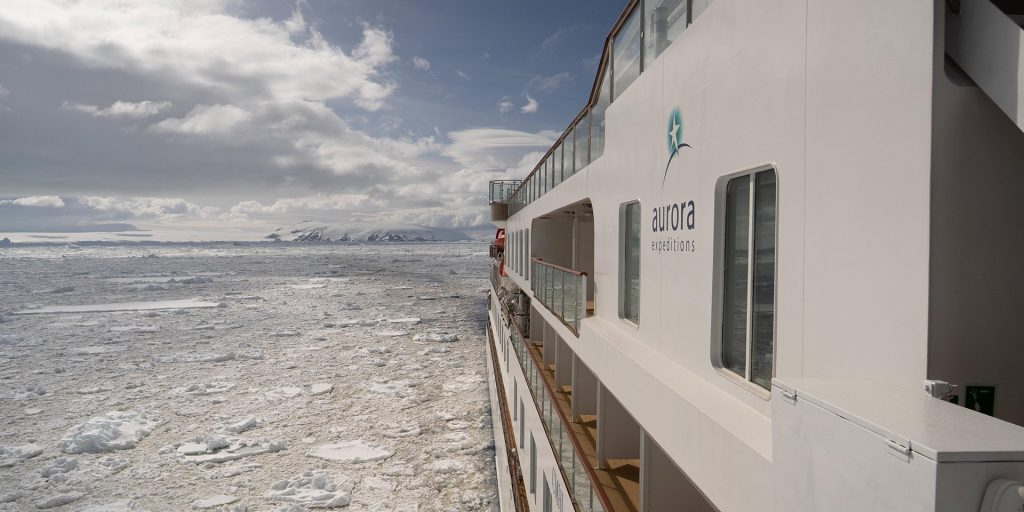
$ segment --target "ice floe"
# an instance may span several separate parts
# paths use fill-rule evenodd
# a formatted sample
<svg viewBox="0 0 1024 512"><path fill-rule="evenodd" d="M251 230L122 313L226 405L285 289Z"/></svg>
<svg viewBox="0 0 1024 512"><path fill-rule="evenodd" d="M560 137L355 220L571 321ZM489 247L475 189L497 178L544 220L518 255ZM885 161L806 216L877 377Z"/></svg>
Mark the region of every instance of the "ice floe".
<svg viewBox="0 0 1024 512"><path fill-rule="evenodd" d="M219 303L202 301L190 299L173 300L100 304L49 306L33 309L29 309L13 312L18 315L31 314L74 313L88 313L130 311L162 310L175 309L210 308L217 307Z"/></svg>
<svg viewBox="0 0 1024 512"><path fill-rule="evenodd" d="M32 443L9 446L0 446L0 468L12 466L33 457L37 456L43 452L42 446Z"/></svg>
<svg viewBox="0 0 1024 512"><path fill-rule="evenodd" d="M159 332L160 328L159 326L145 325L127 325L123 326L116 326L109 328L110 332L146 333L154 333Z"/></svg>
<svg viewBox="0 0 1024 512"><path fill-rule="evenodd" d="M292 479L279 481L273 484L270 491L266 496L272 501L297 505L304 508L286 508L281 510L305 510L305 508L334 508L348 506L351 500L350 491L342 488L348 485L347 479L337 483L324 471L306 471Z"/></svg>
<svg viewBox="0 0 1024 512"><path fill-rule="evenodd" d="M79 510L78 512L134 512L142 510L141 506L133 499L122 499L113 502L97 505L88 506Z"/></svg>
<svg viewBox="0 0 1024 512"><path fill-rule="evenodd" d="M406 336L411 333L407 331L399 330L383 330L375 333L380 336L387 337L397 337Z"/></svg>
<svg viewBox="0 0 1024 512"><path fill-rule="evenodd" d="M196 464L211 463L222 463L252 456L278 452L286 449L284 442L268 439L246 440L239 439L231 440L217 436L206 436L181 444L174 450L180 461Z"/></svg>
<svg viewBox="0 0 1024 512"><path fill-rule="evenodd" d="M318 458L337 462L350 463L362 463L382 460L392 456L394 452L374 445L362 440L355 440L327 444L319 446L309 451L307 455Z"/></svg>
<svg viewBox="0 0 1024 512"><path fill-rule="evenodd" d="M417 334L412 340L419 342L443 342L448 343L458 341L458 336L453 334L443 333L426 333L422 334Z"/></svg>
<svg viewBox="0 0 1024 512"><path fill-rule="evenodd" d="M412 388L416 385L407 379L383 383L371 383L368 388L370 392L401 397L405 397L410 396L413 392Z"/></svg>
<svg viewBox="0 0 1024 512"><path fill-rule="evenodd" d="M130 449L145 437L149 435L153 428L161 423L161 418L157 413L143 410L138 412L130 411L126 412L116 411L109 412L103 416L95 417L84 423L72 427L59 442L60 450L66 453L96 453L117 450Z"/></svg>
<svg viewBox="0 0 1024 512"><path fill-rule="evenodd" d="M223 429L228 432L238 434L249 430L256 427L258 423L256 416L248 416L228 423L223 426Z"/></svg>
<svg viewBox="0 0 1024 512"><path fill-rule="evenodd" d="M202 382L192 383L177 389L179 393L195 396L201 396L213 394L222 393L229 391L235 387L237 383L225 381L213 381L211 382Z"/></svg>
<svg viewBox="0 0 1024 512"><path fill-rule="evenodd" d="M191 505L192 509L199 510L204 510L222 507L236 502L240 499L235 496L227 495L214 495L194 500Z"/></svg>
<svg viewBox="0 0 1024 512"><path fill-rule="evenodd" d="M391 318L387 319L387 322L393 324L406 324L415 325L421 323L422 319L418 317L404 317L400 318Z"/></svg>

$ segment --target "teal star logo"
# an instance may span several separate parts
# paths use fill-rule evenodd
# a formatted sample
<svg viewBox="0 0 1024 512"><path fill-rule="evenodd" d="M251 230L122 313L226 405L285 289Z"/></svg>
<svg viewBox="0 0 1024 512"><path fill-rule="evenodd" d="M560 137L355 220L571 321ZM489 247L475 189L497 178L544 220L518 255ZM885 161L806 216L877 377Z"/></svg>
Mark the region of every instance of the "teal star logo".
<svg viewBox="0 0 1024 512"><path fill-rule="evenodd" d="M667 136L667 142L670 158L674 156L678 152L683 139L683 123L681 114L679 108L674 108L670 114L668 121Z"/></svg>

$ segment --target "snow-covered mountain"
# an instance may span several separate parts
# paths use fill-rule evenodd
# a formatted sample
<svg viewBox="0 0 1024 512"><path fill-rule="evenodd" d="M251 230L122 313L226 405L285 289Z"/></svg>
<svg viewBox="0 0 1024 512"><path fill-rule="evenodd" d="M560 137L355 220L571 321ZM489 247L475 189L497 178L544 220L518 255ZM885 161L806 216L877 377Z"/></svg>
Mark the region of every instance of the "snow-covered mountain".
<svg viewBox="0 0 1024 512"><path fill-rule="evenodd" d="M265 238L282 241L309 242L359 241L372 242L447 242L472 240L472 237L461 231L455 229L427 227L411 225L390 225L382 226L325 224L312 221L306 221L286 227L279 228Z"/></svg>

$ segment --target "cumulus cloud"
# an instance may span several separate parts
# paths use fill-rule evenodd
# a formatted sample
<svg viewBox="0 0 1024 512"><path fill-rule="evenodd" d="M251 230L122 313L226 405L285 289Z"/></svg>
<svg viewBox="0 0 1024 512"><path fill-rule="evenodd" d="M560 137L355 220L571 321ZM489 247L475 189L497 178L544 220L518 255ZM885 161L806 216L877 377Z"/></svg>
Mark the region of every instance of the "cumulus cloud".
<svg viewBox="0 0 1024 512"><path fill-rule="evenodd" d="M422 57L415 56L411 58L412 65L417 69L424 70L428 70L432 67L430 61Z"/></svg>
<svg viewBox="0 0 1024 512"><path fill-rule="evenodd" d="M14 205L19 206L42 207L60 208L65 206L64 201L58 196L27 196L9 200L0 200L0 205Z"/></svg>
<svg viewBox="0 0 1024 512"><path fill-rule="evenodd" d="M183 118L169 118L150 126L150 130L155 132L174 133L193 135L225 135L229 134L250 121L253 116L250 112L233 105L197 105Z"/></svg>
<svg viewBox="0 0 1024 512"><path fill-rule="evenodd" d="M349 97L357 99L367 90L367 83L381 84L380 69L394 60L391 33L370 25L363 26L362 41L350 54L327 42L318 31L309 29L306 39L293 41L291 34L304 26L295 15L279 23L266 19L244 19L232 14L233 1L168 0L160 2L111 2L100 0L65 2L54 0L17 0L0 11L0 39L60 51L78 58L92 66L164 74L180 82L251 94L253 82L260 84L260 92L271 98L302 98L314 100Z"/></svg>
<svg viewBox="0 0 1024 512"><path fill-rule="evenodd" d="M532 96L526 95L527 102L521 106L520 111L522 113L536 113L539 108L539 104Z"/></svg>
<svg viewBox="0 0 1024 512"><path fill-rule="evenodd" d="M83 104L66 101L62 104L62 109L82 112L97 117L143 119L157 115L169 109L174 105L168 101L155 101L146 100L139 102L116 101L107 108L101 108L96 105Z"/></svg>
<svg viewBox="0 0 1024 512"><path fill-rule="evenodd" d="M461 70L456 70L456 74L458 77L468 81L469 80L471 80L471 78L468 74Z"/></svg>

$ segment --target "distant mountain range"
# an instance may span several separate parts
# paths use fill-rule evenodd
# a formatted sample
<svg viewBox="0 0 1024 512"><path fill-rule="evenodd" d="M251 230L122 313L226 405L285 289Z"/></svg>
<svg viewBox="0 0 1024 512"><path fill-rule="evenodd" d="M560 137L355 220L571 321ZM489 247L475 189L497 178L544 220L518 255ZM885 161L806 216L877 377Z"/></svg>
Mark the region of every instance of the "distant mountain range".
<svg viewBox="0 0 1024 512"><path fill-rule="evenodd" d="M275 240L293 242L342 242L346 241L365 242L449 242L474 240L473 237L462 231L454 229L427 227L411 225L363 226L347 226L306 221L286 227L279 228L264 238Z"/></svg>

